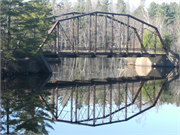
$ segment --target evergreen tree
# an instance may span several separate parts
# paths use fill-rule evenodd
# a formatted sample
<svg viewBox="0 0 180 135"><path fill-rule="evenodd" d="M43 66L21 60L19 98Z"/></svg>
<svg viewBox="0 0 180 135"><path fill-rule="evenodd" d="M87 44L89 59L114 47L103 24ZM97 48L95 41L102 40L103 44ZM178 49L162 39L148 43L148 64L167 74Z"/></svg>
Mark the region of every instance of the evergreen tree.
<svg viewBox="0 0 180 135"><path fill-rule="evenodd" d="M1 8L0 12L1 16L1 49L2 55L9 59L13 59L12 55L13 51L17 46L17 37L21 37L22 36L19 29L20 29L19 24L18 26L19 16L23 13L25 12L23 5L22 0L11 1L7 0L3 0L2 2L1 0Z"/></svg>
<svg viewBox="0 0 180 135"><path fill-rule="evenodd" d="M109 0L102 0L101 9L102 12L108 12L109 10Z"/></svg>
<svg viewBox="0 0 180 135"><path fill-rule="evenodd" d="M118 0L117 3L116 7L117 5L117 12L121 14L127 13L126 12L126 2L125 4L124 0Z"/></svg>
<svg viewBox="0 0 180 135"><path fill-rule="evenodd" d="M96 10L99 11L100 11L101 7L101 5L100 0L97 0Z"/></svg>
<svg viewBox="0 0 180 135"><path fill-rule="evenodd" d="M155 16L158 9L158 7L159 5L153 1L152 3L151 1L149 8L148 7L148 12L150 17L154 17Z"/></svg>
<svg viewBox="0 0 180 135"><path fill-rule="evenodd" d="M27 54L37 54L37 49L42 42L44 38L48 35L47 31L49 30L51 26L52 21L51 23L52 18L47 16L50 16L51 7L48 2L48 0L33 0L26 2L22 2L22 0L14 0L10 2L8 0L4 0L1 4L1 25L2 23L1 33L2 37L1 38L2 44L1 53L3 50L3 55L7 58L13 59L13 53L17 51L20 51Z"/></svg>
<svg viewBox="0 0 180 135"><path fill-rule="evenodd" d="M16 132L20 132L19 131L26 133L24 134L48 134L48 132L46 128L48 127L52 129L54 128L47 122L53 123L55 123L50 120L48 120L48 118L50 119L51 118L48 113L47 111L53 111L53 107L48 108L48 107L44 105L42 101L40 100L39 95L46 97L50 96L50 92L49 92L46 90L37 91L31 90L28 91L28 94L22 90L17 93L20 100L16 103L18 103L14 110L16 111L21 110L21 114L20 112L17 116L19 118L17 121L17 125L15 129Z"/></svg>

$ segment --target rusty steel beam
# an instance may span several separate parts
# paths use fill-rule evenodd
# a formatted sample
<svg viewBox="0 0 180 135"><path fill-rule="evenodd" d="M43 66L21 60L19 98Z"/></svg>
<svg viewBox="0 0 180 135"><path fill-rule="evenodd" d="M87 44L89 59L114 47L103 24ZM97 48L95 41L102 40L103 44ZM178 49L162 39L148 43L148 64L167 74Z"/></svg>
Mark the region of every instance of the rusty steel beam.
<svg viewBox="0 0 180 135"><path fill-rule="evenodd" d="M90 101L90 86L88 86L88 121L89 119L89 113Z"/></svg>
<svg viewBox="0 0 180 135"><path fill-rule="evenodd" d="M44 98L39 94L40 101L41 100L42 100L45 106L49 109L49 107ZM49 111L51 114L54 120L57 121L57 119L54 114L50 111Z"/></svg>
<svg viewBox="0 0 180 135"><path fill-rule="evenodd" d="M136 29L134 29L136 35L141 45L141 47L144 51L146 53L145 47L144 46L141 40L139 35L138 34ZM141 50L141 52L142 52L142 51Z"/></svg>
<svg viewBox="0 0 180 135"><path fill-rule="evenodd" d="M133 101L134 89L134 83L132 83L132 101Z"/></svg>
<svg viewBox="0 0 180 135"><path fill-rule="evenodd" d="M114 20L114 15L112 15L111 22L111 54L113 51L113 20L114 22L113 18Z"/></svg>
<svg viewBox="0 0 180 135"><path fill-rule="evenodd" d="M57 117L58 113L58 88L56 88L56 118L59 118Z"/></svg>
<svg viewBox="0 0 180 135"><path fill-rule="evenodd" d="M166 54L166 55L170 55L169 54L166 47L160 34L157 28L155 29L156 31L156 33L160 40L162 45L163 45L163 49L165 50Z"/></svg>
<svg viewBox="0 0 180 135"><path fill-rule="evenodd" d="M97 14L95 14L95 25L94 29L95 33L95 39L94 48L94 52L96 55L96 50L97 38Z"/></svg>
<svg viewBox="0 0 180 135"><path fill-rule="evenodd" d="M55 53L56 53L56 37L54 41L53 39L53 47L52 52ZM56 35L56 26L53 32L55 33L55 37Z"/></svg>
<svg viewBox="0 0 180 135"><path fill-rule="evenodd" d="M155 79L154 77L153 84L153 92L154 102L155 100Z"/></svg>
<svg viewBox="0 0 180 135"><path fill-rule="evenodd" d="M123 24L121 25L127 26L127 24L123 22L113 18L113 20L117 22ZM136 28L130 25L129 24L129 28L136 29ZM107 18L112 19L112 17L108 16L107 17ZM101 16L105 16L103 15L98 15Z"/></svg>
<svg viewBox="0 0 180 135"><path fill-rule="evenodd" d="M73 86L71 89L71 120L72 122L73 114Z"/></svg>
<svg viewBox="0 0 180 135"><path fill-rule="evenodd" d="M112 114L111 116L112 110L112 84L110 84L110 123L112 119Z"/></svg>
<svg viewBox="0 0 180 135"><path fill-rule="evenodd" d="M92 86L94 87L93 94L93 125L95 125L95 104L96 92L96 85Z"/></svg>
<svg viewBox="0 0 180 135"><path fill-rule="evenodd" d="M139 93L140 95L139 101L140 99L139 103L140 107L140 112L142 109L142 90L141 88Z"/></svg>
<svg viewBox="0 0 180 135"><path fill-rule="evenodd" d="M141 37L141 41L143 45L143 34L144 24L142 22L142 28ZM141 47L141 53L143 53L142 48L142 44Z"/></svg>
<svg viewBox="0 0 180 135"><path fill-rule="evenodd" d="M68 14L70 14L75 13L73 14L77 13L81 14L80 13L83 15L75 16L74 18L78 17L82 17L88 15L100 14L111 15L117 15L124 16L128 16L133 19L139 22L146 24L146 25L151 27L155 29L156 29L156 27L145 22L139 19L128 14L120 14L116 13L102 12L97 11L95 12L88 13L82 12L73 12ZM72 17L64 19L61 19L61 21L69 20L67 19L72 19Z"/></svg>
<svg viewBox="0 0 180 135"><path fill-rule="evenodd" d="M138 96L139 92L140 92L142 87L144 84L144 82L140 82L140 86L132 102L133 104Z"/></svg>
<svg viewBox="0 0 180 135"><path fill-rule="evenodd" d="M59 32L60 32L59 29L59 22L57 26L58 31L56 32L58 32L57 43L57 55L59 52L59 42L60 40L59 35L60 37Z"/></svg>
<svg viewBox="0 0 180 135"><path fill-rule="evenodd" d="M74 51L74 19L72 19L72 49L71 47L73 53ZM74 14L73 15L74 17Z"/></svg>
<svg viewBox="0 0 180 135"><path fill-rule="evenodd" d="M76 53L78 53L79 40L79 18L77 18L76 31L77 31L76 34Z"/></svg>
<svg viewBox="0 0 180 135"><path fill-rule="evenodd" d="M105 101L106 96L105 85L104 86L104 96L103 109L103 117L105 117L105 109L106 99Z"/></svg>
<svg viewBox="0 0 180 135"><path fill-rule="evenodd" d="M89 15L89 53L91 50L91 15Z"/></svg>
<svg viewBox="0 0 180 135"><path fill-rule="evenodd" d="M133 29L133 52L135 52L135 31ZM135 21L134 23L134 28L135 26Z"/></svg>
<svg viewBox="0 0 180 135"><path fill-rule="evenodd" d="M128 48L129 36L129 16L127 16L127 39L126 50L126 54L128 54Z"/></svg>
<svg viewBox="0 0 180 135"><path fill-rule="evenodd" d="M62 14L60 15L54 16L54 18L59 17L70 15L74 14L72 15L77 14L87 14L84 12L71 12L69 13Z"/></svg>
<svg viewBox="0 0 180 135"><path fill-rule="evenodd" d="M77 108L78 96L78 86L76 86L76 93L75 106L75 120L77 123Z"/></svg>
<svg viewBox="0 0 180 135"><path fill-rule="evenodd" d="M120 109L120 83L118 83L118 109Z"/></svg>
<svg viewBox="0 0 180 135"><path fill-rule="evenodd" d="M104 50L106 53L107 41L107 16L105 16L105 26L104 39Z"/></svg>
<svg viewBox="0 0 180 135"><path fill-rule="evenodd" d="M154 37L155 35L155 37L154 50L154 54L156 54L156 44L157 40L156 31Z"/></svg>
<svg viewBox="0 0 180 135"><path fill-rule="evenodd" d="M72 47L72 44L69 38L63 28L61 24L59 22L59 27L60 25L61 29L63 32L65 36L71 45Z"/></svg>
<svg viewBox="0 0 180 135"><path fill-rule="evenodd" d="M123 24L119 23L120 27L119 34L120 35L119 42L119 52L121 52L121 25Z"/></svg>
<svg viewBox="0 0 180 135"><path fill-rule="evenodd" d="M48 32L48 35L44 38L42 43L40 44L38 52L39 51L40 51L44 44L47 40L49 36L54 30L56 26L59 22L58 19Z"/></svg>
<svg viewBox="0 0 180 135"><path fill-rule="evenodd" d="M150 96L146 88L144 87L145 90L147 95L148 95L148 96L150 100L152 104L153 102L153 101Z"/></svg>
<svg viewBox="0 0 180 135"><path fill-rule="evenodd" d="M154 104L155 106L157 102L166 84L168 80L168 78L166 78L165 81L164 81L162 86L154 102Z"/></svg>
<svg viewBox="0 0 180 135"><path fill-rule="evenodd" d="M125 86L125 119L127 119L127 88L128 86L126 81Z"/></svg>
<svg viewBox="0 0 180 135"><path fill-rule="evenodd" d="M54 88L52 91L52 100L54 106Z"/></svg>

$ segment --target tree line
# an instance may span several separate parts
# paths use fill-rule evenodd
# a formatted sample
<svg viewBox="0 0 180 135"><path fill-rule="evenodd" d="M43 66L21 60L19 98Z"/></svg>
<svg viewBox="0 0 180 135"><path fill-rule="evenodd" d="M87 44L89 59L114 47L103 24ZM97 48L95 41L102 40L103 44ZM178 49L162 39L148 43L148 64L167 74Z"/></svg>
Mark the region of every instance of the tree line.
<svg viewBox="0 0 180 135"><path fill-rule="evenodd" d="M180 15L180 4L175 2L171 2L170 4L164 2L161 4L159 4L153 1L150 4L147 9L145 5L146 4L146 0L141 0L138 6L133 8L134 9L130 8L130 3L123 0L119 0L115 1L111 0L99 0L95 1L87 0L79 0L76 2L72 3L68 0L62 0L62 1L58 3L54 0L52 1L53 5L53 14L56 15L62 14L64 13L77 11L82 12L91 12L96 11L109 12L125 14L129 14L134 16L144 21L157 27L159 31L162 36L164 41L167 48L172 50L178 53L180 48L179 49L178 43L180 39L179 40L180 27L179 29ZM152 35L152 33L148 32L144 32L143 39L143 43L147 46L144 46L151 49L154 43L154 40L150 40L151 39ZM161 50L160 42L157 42L157 48ZM137 26L135 27L139 27L141 26ZM149 41L150 39L149 43L146 42Z"/></svg>

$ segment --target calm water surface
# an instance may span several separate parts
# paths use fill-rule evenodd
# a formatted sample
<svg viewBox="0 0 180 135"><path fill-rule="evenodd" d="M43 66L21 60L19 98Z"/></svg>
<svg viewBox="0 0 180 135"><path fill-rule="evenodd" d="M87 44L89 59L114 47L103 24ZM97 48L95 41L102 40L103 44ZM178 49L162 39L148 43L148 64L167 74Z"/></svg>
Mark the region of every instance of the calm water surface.
<svg viewBox="0 0 180 135"><path fill-rule="evenodd" d="M70 58L58 59L59 63L49 63L54 73L51 75L26 75L18 77L5 78L1 83L2 87L1 114L2 133L10 132L11 133L16 132L29 134L34 132L40 134L49 132L49 134L122 134L165 134L176 135L180 134L180 108L179 69L161 68L153 68L137 67L133 66L134 60L115 58L104 58Z"/></svg>

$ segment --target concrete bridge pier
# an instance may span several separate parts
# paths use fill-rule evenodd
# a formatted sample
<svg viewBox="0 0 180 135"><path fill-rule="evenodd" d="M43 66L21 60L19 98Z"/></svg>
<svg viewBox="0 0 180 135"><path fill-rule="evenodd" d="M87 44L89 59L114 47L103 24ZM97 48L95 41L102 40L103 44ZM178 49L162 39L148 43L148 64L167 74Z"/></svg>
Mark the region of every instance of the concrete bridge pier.
<svg viewBox="0 0 180 135"><path fill-rule="evenodd" d="M169 59L169 56L165 55L160 55L162 56L158 55L160 56L150 57L141 57L136 59L135 62L135 67L136 71L139 76L151 76L160 77L164 77L173 70L173 68L177 67L179 65L174 63L173 64L172 60Z"/></svg>

